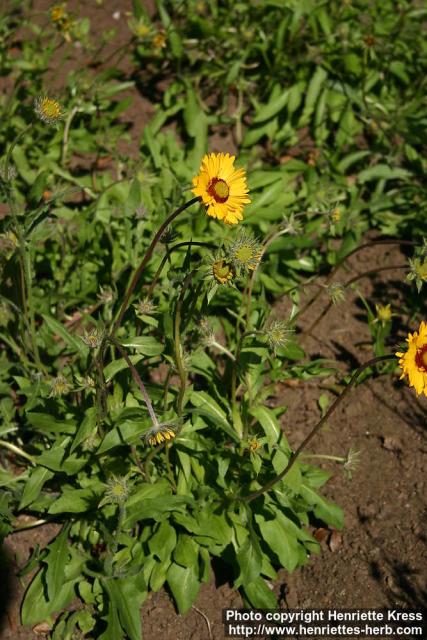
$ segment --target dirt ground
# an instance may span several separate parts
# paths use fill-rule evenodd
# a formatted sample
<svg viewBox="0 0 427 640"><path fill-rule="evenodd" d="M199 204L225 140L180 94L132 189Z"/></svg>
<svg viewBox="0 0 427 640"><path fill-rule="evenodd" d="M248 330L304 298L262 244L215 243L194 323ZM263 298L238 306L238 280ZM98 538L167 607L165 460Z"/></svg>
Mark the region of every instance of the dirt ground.
<svg viewBox="0 0 427 640"><path fill-rule="evenodd" d="M351 479L346 478L338 464L322 462L334 475L322 491L323 495L339 504L345 512L344 532L315 531L322 541L322 554L311 559L308 565L290 575L282 571L273 586L283 608L315 608L326 607L355 608L405 605L416 608L427 605L425 524L426 508L426 436L427 398L419 398L396 376L371 377L353 390L309 447L311 453L345 456L350 447L360 451L360 464ZM222 568L218 566L210 583L202 586L196 605L186 616L178 615L166 590L152 594L142 608L144 640L203 640L224 638L220 611L225 607L240 607L240 596L233 591ZM308 358L321 356L333 359L344 374L372 357L366 313L356 294L351 294L343 304L332 308L310 334L300 338ZM56 534L56 527L49 525L7 537L0 562L2 591L0 617L0 640L28 640L39 636L19 625L19 605L28 578L18 579L15 572L23 565L36 544L43 546ZM289 406L282 422L286 435L295 449L319 418L319 381L311 381L292 386L278 385L276 403ZM405 293L402 271L392 271L360 281L359 290L373 303L390 303L395 313L389 351L402 341L407 331L415 328L401 312ZM105 0L101 9L93 3L67 3L92 18L98 29L115 26L119 43L126 27L124 15L131 5L130 1L113 2ZM400 247L376 247L364 250L351 258L349 275L337 274L338 279L388 264L402 264L405 259ZM134 91L134 102L126 116L131 124L132 144L126 143L129 154L138 153L138 139L152 108L145 97ZM321 297L301 320L299 328L305 330L326 305L326 299ZM334 399L333 383L340 380L321 379L322 391ZM276 307L277 315L286 314L287 300L281 300ZM226 139L215 143L215 150L229 150ZM52 3L41 0L35 5L44 9ZM112 18L118 10L121 18Z"/></svg>

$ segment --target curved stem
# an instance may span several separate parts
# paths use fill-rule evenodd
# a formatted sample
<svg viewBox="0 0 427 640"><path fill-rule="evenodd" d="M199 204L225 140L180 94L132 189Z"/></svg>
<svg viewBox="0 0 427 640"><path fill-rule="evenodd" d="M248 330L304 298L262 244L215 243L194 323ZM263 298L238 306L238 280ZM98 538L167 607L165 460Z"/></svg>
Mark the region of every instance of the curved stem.
<svg viewBox="0 0 427 640"><path fill-rule="evenodd" d="M180 331L181 315L184 296L193 276L197 272L193 270L186 276L178 299L174 322L174 335L175 359L180 379L180 386L177 404L177 412L178 416L182 415L184 397L185 393L187 378L183 360L183 354L181 342Z"/></svg>
<svg viewBox="0 0 427 640"><path fill-rule="evenodd" d="M344 283L344 288L346 288L363 278L375 274L379 272L397 269L407 269L409 265L403 264L405 265L394 265L382 267L370 270L357 275L353 277ZM329 311L333 304L331 299L326 307L316 319L312 322L310 326L307 330L303 330L300 335L306 334L310 335L313 330L318 324L326 315ZM299 316L303 313L304 309L294 315L294 319Z"/></svg>
<svg viewBox="0 0 427 640"><path fill-rule="evenodd" d="M163 258L147 291L146 297L149 298L152 294L155 287L159 279L161 273L171 253L176 250L182 247L187 246L203 246L211 248L215 248L217 246L212 243L193 241L183 241L171 247L167 252Z"/></svg>
<svg viewBox="0 0 427 640"><path fill-rule="evenodd" d="M374 358L363 364L357 369L351 378L350 381L341 394L333 403L325 414L299 446L295 452L292 452L287 464L284 469L280 473L258 490L240 498L248 503L270 490L276 484L282 480L289 472L303 450L315 436L332 414L345 398L356 382L360 374L366 369L380 362L395 359L396 355L388 354L390 355L381 356Z"/></svg>
<svg viewBox="0 0 427 640"><path fill-rule="evenodd" d="M159 422L155 413L150 399L142 380L124 348L118 341L111 337L107 338L118 350L122 356L125 360L130 370L132 375L140 390L152 421L154 427L159 427Z"/></svg>
<svg viewBox="0 0 427 640"><path fill-rule="evenodd" d="M12 443L9 442L1 439L0 442L0 446L4 447L8 449L12 452L26 459L32 463L34 466L36 463L35 458L29 454L24 451L20 448Z"/></svg>
<svg viewBox="0 0 427 640"><path fill-rule="evenodd" d="M337 263L327 277L325 283L328 284L341 266L352 256L362 250L369 247L379 245L392 245L413 246L417 246L420 244L414 241L398 240L375 240L373 241L367 242L354 249L339 261ZM301 315L319 298L321 291L320 289L316 293L306 304L300 311L298 315Z"/></svg>
<svg viewBox="0 0 427 640"><path fill-rule="evenodd" d="M129 304L129 301L134 291L147 264L153 253L155 247L159 241L165 230L175 218L189 207L199 201L199 197L195 197L177 209L166 218L155 235L146 253L134 275L126 293L117 317L113 325L110 335L110 337L114 337L122 321Z"/></svg>

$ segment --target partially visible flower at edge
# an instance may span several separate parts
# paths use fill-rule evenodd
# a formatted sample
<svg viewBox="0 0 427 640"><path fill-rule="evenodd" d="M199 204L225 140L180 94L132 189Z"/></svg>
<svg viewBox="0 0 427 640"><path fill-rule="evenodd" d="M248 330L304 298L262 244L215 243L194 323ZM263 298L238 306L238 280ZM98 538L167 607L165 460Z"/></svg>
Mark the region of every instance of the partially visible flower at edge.
<svg viewBox="0 0 427 640"><path fill-rule="evenodd" d="M422 320L418 332L409 333L407 338L408 348L406 352L396 352L395 356L399 357L399 365L403 372L400 379L407 377L409 386L414 387L417 395L424 394L427 398L427 323Z"/></svg>

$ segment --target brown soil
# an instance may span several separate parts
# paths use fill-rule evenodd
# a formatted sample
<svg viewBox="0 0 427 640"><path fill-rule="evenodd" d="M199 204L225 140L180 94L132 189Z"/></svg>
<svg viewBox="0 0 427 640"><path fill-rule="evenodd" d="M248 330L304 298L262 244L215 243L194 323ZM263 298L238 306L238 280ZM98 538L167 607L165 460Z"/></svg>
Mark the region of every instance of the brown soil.
<svg viewBox="0 0 427 640"><path fill-rule="evenodd" d="M396 377L382 376L369 379L355 389L312 443L309 452L345 456L350 447L361 451L360 464L349 481L335 463L321 463L335 473L322 493L343 508L346 518L343 533L316 531L319 538L324 537L322 556L314 556L307 566L289 575L282 571L273 587L280 598L281 607L375 607L404 605L419 607L427 604L425 534L424 530L426 485L423 471L425 467L427 398L416 398L415 393ZM202 586L196 605L186 616L178 615L167 592L163 590L150 596L142 609L145 640L205 640L211 637L216 640L224 637L221 616L222 607L241 607L241 600L218 570L209 584ZM312 335L306 335L301 339L308 358L321 356L333 359L343 374L372 357L366 314L356 295L351 295L346 302L333 308L317 325ZM19 626L19 604L28 578L15 578L16 570L23 565L36 544L43 546L57 533L55 527L49 525L7 537L2 562L3 615L0 619L0 640L21 640L39 637L35 633ZM293 447L297 447L318 419L320 412L317 401L321 391L334 398L334 383L340 383L339 377L301 383L293 387L278 385L276 402L289 406L283 418L283 427ZM413 325L402 313L404 294L402 271L391 271L359 282L359 289L371 303L391 303L400 318L394 318L391 351ZM352 274L387 264L401 264L405 258L398 247L377 247L365 249L350 260ZM81 15L89 15L95 28L116 27L119 39L127 27L124 19L114 21L112 14L119 8L122 15L132 3L106 0L101 10L93 3L81 3ZM137 155L139 135L152 110L135 90L133 105L126 115L132 125L133 145L126 151ZM321 297L301 320L300 329L306 329L326 305L326 299ZM216 150L230 150L226 139L215 143ZM277 315L286 313L287 301L283 300L276 308ZM338 277L344 280L348 277L342 270ZM50 3L40 0L40 6L47 7Z"/></svg>

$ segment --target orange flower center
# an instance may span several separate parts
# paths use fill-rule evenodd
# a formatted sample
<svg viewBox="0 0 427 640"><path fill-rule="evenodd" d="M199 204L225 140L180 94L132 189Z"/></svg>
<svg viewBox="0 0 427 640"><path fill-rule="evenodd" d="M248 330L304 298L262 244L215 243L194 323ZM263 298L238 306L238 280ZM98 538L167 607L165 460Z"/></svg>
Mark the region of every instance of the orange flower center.
<svg viewBox="0 0 427 640"><path fill-rule="evenodd" d="M427 344L417 350L415 357L415 361L416 365L420 371L425 372L427 372Z"/></svg>
<svg viewBox="0 0 427 640"><path fill-rule="evenodd" d="M229 196L229 187L226 182L222 179L217 178L213 178L210 182L207 188L207 192L219 203L225 203Z"/></svg>

